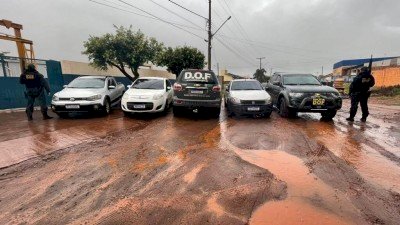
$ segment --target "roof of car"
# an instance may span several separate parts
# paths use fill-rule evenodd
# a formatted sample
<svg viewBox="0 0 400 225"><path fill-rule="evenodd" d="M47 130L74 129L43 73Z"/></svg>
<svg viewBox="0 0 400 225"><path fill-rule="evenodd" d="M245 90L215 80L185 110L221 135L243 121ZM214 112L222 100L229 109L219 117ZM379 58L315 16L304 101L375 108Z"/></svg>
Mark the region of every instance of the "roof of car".
<svg viewBox="0 0 400 225"><path fill-rule="evenodd" d="M157 77L140 77L137 79L155 79L160 80L164 80L167 78Z"/></svg>
<svg viewBox="0 0 400 225"><path fill-rule="evenodd" d="M81 76L77 78L81 79L104 79L108 77L105 76Z"/></svg>
<svg viewBox="0 0 400 225"><path fill-rule="evenodd" d="M303 76L301 75L307 76L311 76L309 75L313 76L315 76L311 74L297 73L276 73L277 75L288 76L300 76L298 75Z"/></svg>
<svg viewBox="0 0 400 225"><path fill-rule="evenodd" d="M257 80L250 78L246 79L238 79L232 80L232 82L243 81L257 81Z"/></svg>

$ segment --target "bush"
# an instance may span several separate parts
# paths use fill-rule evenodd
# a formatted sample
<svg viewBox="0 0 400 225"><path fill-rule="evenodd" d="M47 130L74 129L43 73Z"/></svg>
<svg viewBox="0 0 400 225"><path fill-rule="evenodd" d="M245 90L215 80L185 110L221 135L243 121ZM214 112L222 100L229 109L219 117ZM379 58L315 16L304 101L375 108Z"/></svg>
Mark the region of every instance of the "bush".
<svg viewBox="0 0 400 225"><path fill-rule="evenodd" d="M383 87L374 89L372 93L375 95L380 96L395 96L400 95L400 85L396 85L398 86L387 87Z"/></svg>

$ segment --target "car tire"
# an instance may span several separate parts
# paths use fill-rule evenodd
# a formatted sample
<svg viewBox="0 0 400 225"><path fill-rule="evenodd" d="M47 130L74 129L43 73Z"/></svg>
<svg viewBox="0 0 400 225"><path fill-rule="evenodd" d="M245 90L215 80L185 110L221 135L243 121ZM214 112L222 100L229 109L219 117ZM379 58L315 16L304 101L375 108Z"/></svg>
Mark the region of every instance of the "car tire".
<svg viewBox="0 0 400 225"><path fill-rule="evenodd" d="M225 106L226 106L227 116L229 117L233 117L234 115L233 111L232 110L230 105L228 104L230 103L226 103Z"/></svg>
<svg viewBox="0 0 400 225"><path fill-rule="evenodd" d="M322 119L327 120L331 120L336 116L337 110L329 110L325 112L323 112L321 113Z"/></svg>
<svg viewBox="0 0 400 225"><path fill-rule="evenodd" d="M284 98L281 98L279 102L280 102L279 105L279 113L281 117L288 118L293 118L297 116L297 112L288 108L286 101Z"/></svg>
<svg viewBox="0 0 400 225"><path fill-rule="evenodd" d="M168 100L166 100L165 103L164 110L163 108L162 114L166 115L168 113L170 106L168 103Z"/></svg>
<svg viewBox="0 0 400 225"><path fill-rule="evenodd" d="M103 110L103 114L105 115L109 115L111 112L111 104L109 99L107 97L104 103Z"/></svg>

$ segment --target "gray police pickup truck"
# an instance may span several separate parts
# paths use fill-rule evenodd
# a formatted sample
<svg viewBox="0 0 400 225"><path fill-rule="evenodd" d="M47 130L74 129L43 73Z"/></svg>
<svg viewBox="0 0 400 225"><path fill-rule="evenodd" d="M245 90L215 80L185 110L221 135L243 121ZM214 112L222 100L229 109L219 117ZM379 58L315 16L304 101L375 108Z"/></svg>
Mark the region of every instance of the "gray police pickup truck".
<svg viewBox="0 0 400 225"><path fill-rule="evenodd" d="M320 113L323 119L330 120L335 116L337 112L342 106L342 100L338 91L331 87L322 85L316 77L310 74L291 74L275 73L267 84L264 85L267 92L271 95L273 104L279 109L279 114L283 117L296 117L298 112L309 112Z"/></svg>
<svg viewBox="0 0 400 225"><path fill-rule="evenodd" d="M217 77L213 71L193 69L183 70L178 77L173 87L174 91L173 104L173 111L174 115L178 116L183 114L187 109L197 112L200 110L204 110L203 113L216 117L218 117L220 113L221 101L221 88L219 81Z"/></svg>

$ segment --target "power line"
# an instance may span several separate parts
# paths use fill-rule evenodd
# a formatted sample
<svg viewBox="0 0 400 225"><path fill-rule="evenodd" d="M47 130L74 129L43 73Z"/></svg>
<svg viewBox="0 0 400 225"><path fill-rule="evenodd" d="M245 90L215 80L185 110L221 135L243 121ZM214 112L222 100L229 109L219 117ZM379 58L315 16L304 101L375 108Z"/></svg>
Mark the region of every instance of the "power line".
<svg viewBox="0 0 400 225"><path fill-rule="evenodd" d="M93 0L88 0L91 2L104 6L115 9L121 11L125 12L139 16L150 19L160 21L158 18L137 13L129 10L123 9L110 5ZM188 26L186 25L173 22L168 22L175 25L183 27L196 30L203 30L205 29L195 28L197 27ZM109 2L111 1L104 0L102 1ZM161 21L161 22L165 22L163 21ZM115 4L114 2L113 4Z"/></svg>
<svg viewBox="0 0 400 225"><path fill-rule="evenodd" d="M228 50L237 56L251 65L255 66L256 65L252 63L254 62L249 61L248 59L244 57L239 53L234 50L229 46L224 43L224 42L217 38L214 38Z"/></svg>
<svg viewBox="0 0 400 225"><path fill-rule="evenodd" d="M201 28L202 30L206 30L200 26L196 24L190 20L184 17L173 11L162 5L158 3L153 0L149 0L153 3L164 9L173 14L186 21L197 27Z"/></svg>
<svg viewBox="0 0 400 225"><path fill-rule="evenodd" d="M206 20L207 22L209 19L189 9L183 6L178 4L173 1L169 0L170 2L185 10L190 12L195 15L196 15Z"/></svg>
<svg viewBox="0 0 400 225"><path fill-rule="evenodd" d="M140 8L133 5L122 0L117 0L129 6L138 10L155 18L156 18L161 21L177 28L186 32L203 40L205 40L204 38L194 33L176 25L175 24L158 17L153 14L146 11ZM92 1L94 0L89 0Z"/></svg>

